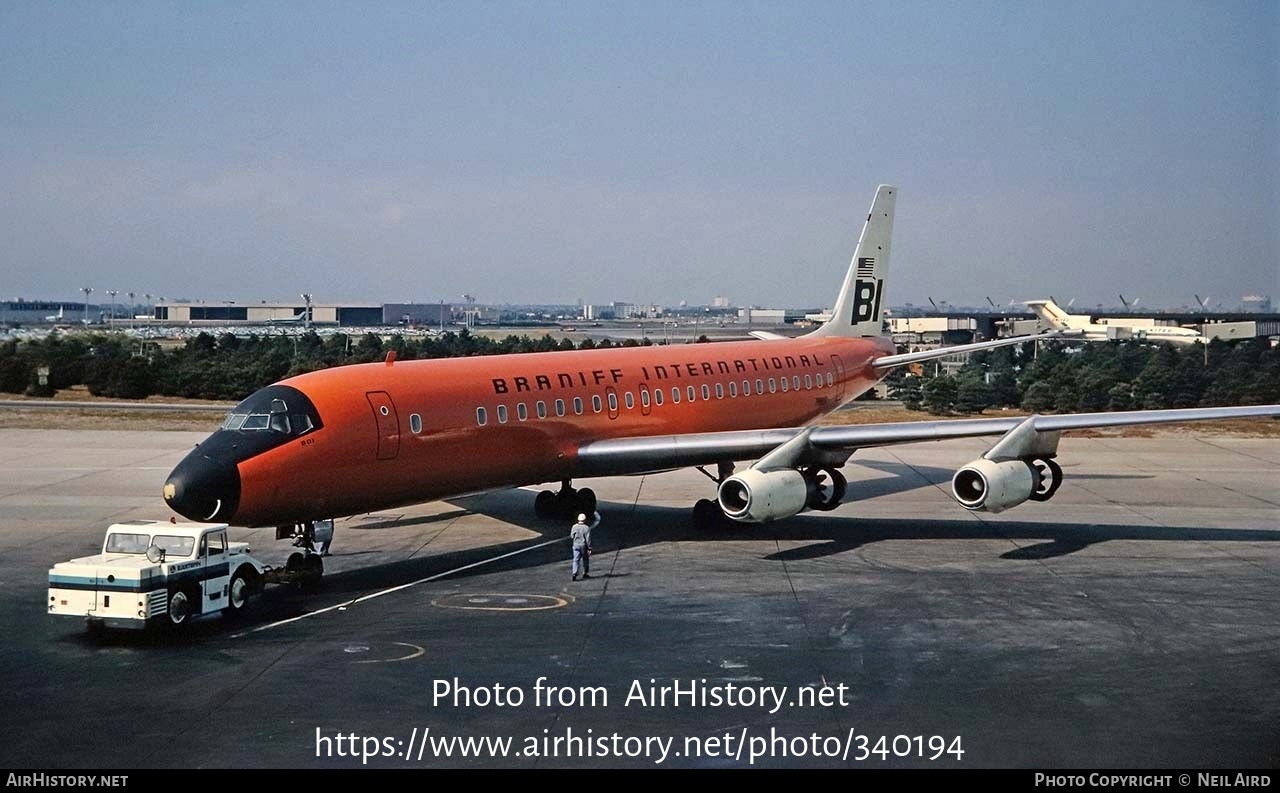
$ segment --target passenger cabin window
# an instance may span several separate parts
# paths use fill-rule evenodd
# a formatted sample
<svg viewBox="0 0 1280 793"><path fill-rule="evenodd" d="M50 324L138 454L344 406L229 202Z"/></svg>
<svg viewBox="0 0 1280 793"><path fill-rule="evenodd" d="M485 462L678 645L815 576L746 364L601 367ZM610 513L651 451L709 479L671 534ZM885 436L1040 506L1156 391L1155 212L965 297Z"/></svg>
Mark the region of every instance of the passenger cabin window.
<svg viewBox="0 0 1280 793"><path fill-rule="evenodd" d="M737 386L736 381L731 381L729 384L729 394L731 398L736 398L737 394Z"/></svg>
<svg viewBox="0 0 1280 793"><path fill-rule="evenodd" d="M792 376L792 382L793 390L800 390L800 379L798 375Z"/></svg>
<svg viewBox="0 0 1280 793"><path fill-rule="evenodd" d="M617 412L618 408L618 404L617 395L614 393L608 393L608 402L609 408L611 412Z"/></svg>
<svg viewBox="0 0 1280 793"><path fill-rule="evenodd" d="M681 400L680 388L674 386L671 390L671 401L674 403L679 403Z"/></svg>
<svg viewBox="0 0 1280 793"><path fill-rule="evenodd" d="M624 397L625 404L627 409L634 409L634 398L632 392L627 391L629 392L625 392Z"/></svg>
<svg viewBox="0 0 1280 793"><path fill-rule="evenodd" d="M573 400L573 405L575 414L580 415L583 413L583 401L581 397L575 397Z"/></svg>
<svg viewBox="0 0 1280 793"><path fill-rule="evenodd" d="M527 409L525 403L521 402L516 405L517 418L521 421L526 421L528 417Z"/></svg>
<svg viewBox="0 0 1280 793"><path fill-rule="evenodd" d="M506 424L508 419L508 413L506 405L499 405L497 408L497 416L499 423Z"/></svg>
<svg viewBox="0 0 1280 793"><path fill-rule="evenodd" d="M785 393L789 390L788 379L784 376L781 380L781 391Z"/></svg>
<svg viewBox="0 0 1280 793"><path fill-rule="evenodd" d="M538 419L545 419L547 416L547 408L545 402L539 400L536 404L536 410Z"/></svg>
<svg viewBox="0 0 1280 793"><path fill-rule="evenodd" d="M724 389L723 384L717 383L715 387L717 399L724 399Z"/></svg>
<svg viewBox="0 0 1280 793"><path fill-rule="evenodd" d="M566 405L564 399L555 399L555 412L558 417L563 417L566 412Z"/></svg>
<svg viewBox="0 0 1280 793"><path fill-rule="evenodd" d="M412 433L416 434L420 434L422 430L422 420L420 414L414 413L410 415L410 428Z"/></svg>
<svg viewBox="0 0 1280 793"><path fill-rule="evenodd" d="M758 378L755 383L756 393L758 395L764 395L764 382L762 378Z"/></svg>
<svg viewBox="0 0 1280 793"><path fill-rule="evenodd" d="M826 382L828 386L833 386L834 382L832 373L828 372L826 375Z"/></svg>
<svg viewBox="0 0 1280 793"><path fill-rule="evenodd" d="M592 395L592 405L594 412L598 413L602 411L602 403L601 399L599 395Z"/></svg>
<svg viewBox="0 0 1280 793"><path fill-rule="evenodd" d="M477 424L484 427L487 423L487 410L483 407L479 407L476 411Z"/></svg>
<svg viewBox="0 0 1280 793"><path fill-rule="evenodd" d="M749 380L744 380L742 383L742 392L744 396L750 396L752 392L750 382Z"/></svg>
<svg viewBox="0 0 1280 793"><path fill-rule="evenodd" d="M701 387L701 393L702 399L706 400L710 399L710 395L709 386L704 383ZM717 390L721 387L717 385Z"/></svg>
<svg viewBox="0 0 1280 793"><path fill-rule="evenodd" d="M642 390L640 393L640 399L642 407L646 407L646 408L650 406L650 398L648 390Z"/></svg>
<svg viewBox="0 0 1280 793"><path fill-rule="evenodd" d="M813 386L812 379L811 375L807 374L804 376L805 388L807 390L811 390Z"/></svg>
<svg viewBox="0 0 1280 793"><path fill-rule="evenodd" d="M687 391L688 401L692 402L696 400L695 388L692 386L688 386Z"/></svg>
<svg viewBox="0 0 1280 793"><path fill-rule="evenodd" d="M776 379L772 377L768 381L770 394L776 393L777 390Z"/></svg>
<svg viewBox="0 0 1280 793"><path fill-rule="evenodd" d="M815 383L817 388L823 388L824 384L823 379L821 372L815 376Z"/></svg>
<svg viewBox="0 0 1280 793"><path fill-rule="evenodd" d="M654 404L657 406L661 406L663 403L663 390L657 389L654 393Z"/></svg>

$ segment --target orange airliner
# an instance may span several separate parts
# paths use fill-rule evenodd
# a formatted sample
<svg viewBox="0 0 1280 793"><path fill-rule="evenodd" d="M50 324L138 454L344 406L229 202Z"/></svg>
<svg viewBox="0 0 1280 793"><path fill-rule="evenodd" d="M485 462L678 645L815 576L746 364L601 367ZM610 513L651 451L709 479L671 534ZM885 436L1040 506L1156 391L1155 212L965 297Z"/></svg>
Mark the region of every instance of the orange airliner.
<svg viewBox="0 0 1280 793"><path fill-rule="evenodd" d="M1280 405L961 420L817 428L811 423L858 396L899 365L1057 335L1026 336L902 354L882 332L882 307L897 189L883 184L877 192L829 322L799 339L771 337L728 343L556 352L438 360L399 361L338 367L297 376L257 391L233 409L223 426L179 463L164 485L164 498L175 511L192 520L278 528L278 537L292 536L315 567L315 528L332 518L496 488L560 481L559 492L543 490L533 504L542 516L566 516L595 509L594 493L571 487L573 478L636 474L693 466L714 468L717 493L693 507L697 523L762 522L789 517L807 509L834 510L848 487L840 469L857 448L960 437L1004 435L987 454L959 470L952 481L956 498L964 508L997 512L1028 500L1048 500L1061 484L1062 470L1055 461L1059 431L1090 427L1280 414ZM735 474L735 463L758 461Z"/></svg>

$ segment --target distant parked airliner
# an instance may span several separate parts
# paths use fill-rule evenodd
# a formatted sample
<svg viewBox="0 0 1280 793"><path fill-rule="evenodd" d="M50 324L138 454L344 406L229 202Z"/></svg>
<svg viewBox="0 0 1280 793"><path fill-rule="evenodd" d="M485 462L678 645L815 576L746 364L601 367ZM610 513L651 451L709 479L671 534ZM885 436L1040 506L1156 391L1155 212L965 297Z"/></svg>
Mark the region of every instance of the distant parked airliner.
<svg viewBox="0 0 1280 793"><path fill-rule="evenodd" d="M1089 315L1071 315L1050 299L1024 302L1048 328L1058 330L1062 338L1089 341L1105 341L1134 340L1165 343L1176 346L1186 346L1203 343L1207 340L1196 329L1173 326L1140 326L1123 322L1093 323Z"/></svg>

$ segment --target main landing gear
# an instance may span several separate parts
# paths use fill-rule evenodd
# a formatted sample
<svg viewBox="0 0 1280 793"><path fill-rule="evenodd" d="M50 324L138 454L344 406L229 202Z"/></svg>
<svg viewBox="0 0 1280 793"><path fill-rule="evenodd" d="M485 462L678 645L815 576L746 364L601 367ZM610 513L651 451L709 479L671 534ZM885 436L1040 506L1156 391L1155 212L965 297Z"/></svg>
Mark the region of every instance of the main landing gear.
<svg viewBox="0 0 1280 793"><path fill-rule="evenodd" d="M693 521L695 528L701 531L724 529L730 527L734 522L725 515L717 499L700 499L695 502L692 512ZM731 462L722 462L717 465L717 472L714 476L702 466L697 466L696 469L715 483L718 489L725 479L733 475L736 466Z"/></svg>
<svg viewBox="0 0 1280 793"><path fill-rule="evenodd" d="M300 549L289 555L285 564L285 571L288 577L305 585L318 583L323 575L324 568L322 556L328 556L334 533L333 521L331 520L312 521L277 527L276 534L277 539L291 539L293 546Z"/></svg>
<svg viewBox="0 0 1280 793"><path fill-rule="evenodd" d="M571 481L567 479L562 481L559 492L544 490L537 494L534 504L537 517L572 521L579 514L586 514L589 519L596 510L597 500L594 491L589 488L575 489L571 486Z"/></svg>

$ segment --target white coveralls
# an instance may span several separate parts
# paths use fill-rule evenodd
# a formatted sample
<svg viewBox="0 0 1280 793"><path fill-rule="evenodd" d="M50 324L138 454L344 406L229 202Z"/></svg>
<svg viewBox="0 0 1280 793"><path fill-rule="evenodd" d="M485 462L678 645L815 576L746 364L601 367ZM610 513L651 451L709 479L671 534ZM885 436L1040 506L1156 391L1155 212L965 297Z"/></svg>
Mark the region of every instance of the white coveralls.
<svg viewBox="0 0 1280 793"><path fill-rule="evenodd" d="M572 547L572 580L578 580L580 565L583 577L589 577L589 563L591 543L591 530L598 525L601 519L599 513L595 511L587 523L576 522L571 529L570 536Z"/></svg>

